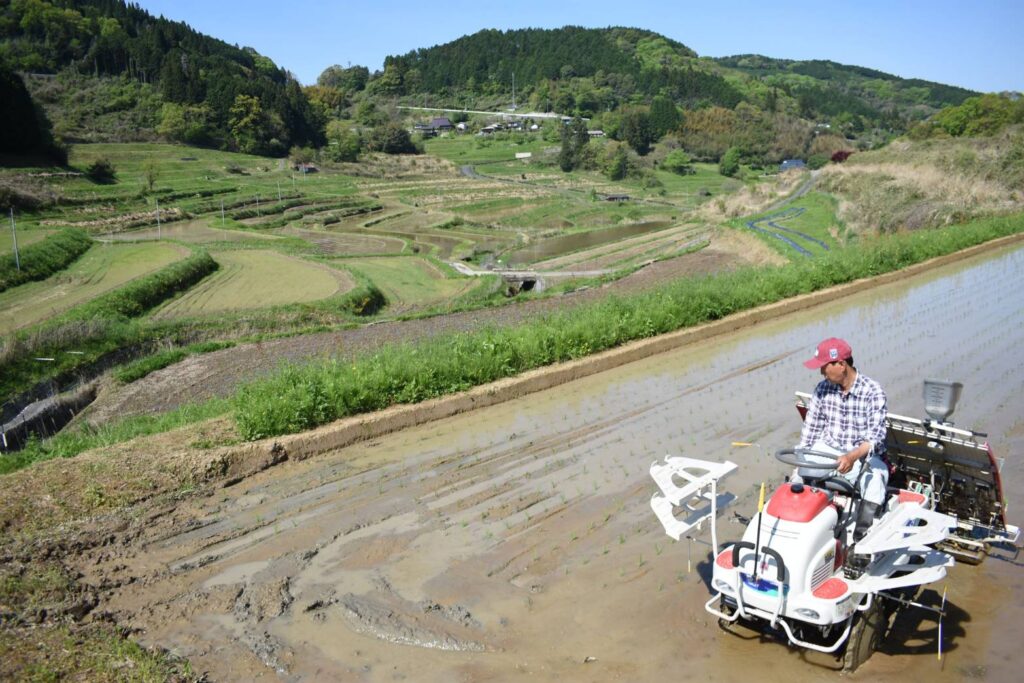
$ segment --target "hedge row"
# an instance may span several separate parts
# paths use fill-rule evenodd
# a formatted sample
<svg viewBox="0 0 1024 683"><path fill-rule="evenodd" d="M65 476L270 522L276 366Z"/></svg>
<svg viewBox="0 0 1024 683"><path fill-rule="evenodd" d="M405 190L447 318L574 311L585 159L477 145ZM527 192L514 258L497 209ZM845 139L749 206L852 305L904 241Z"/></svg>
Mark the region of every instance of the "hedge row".
<svg viewBox="0 0 1024 683"><path fill-rule="evenodd" d="M219 268L218 264L205 250L197 249L187 258L171 264L152 274L132 281L118 289L107 293L60 316L59 320L88 320L98 318L133 318L142 314L178 293L187 289Z"/></svg>
<svg viewBox="0 0 1024 683"><path fill-rule="evenodd" d="M781 267L749 268L708 278L681 280L643 294L606 300L543 317L521 326L445 336L413 345L391 346L351 362L330 361L301 367L285 367L276 374L240 388L234 399L234 416L241 435L251 439L302 431L346 416L378 410L400 403L413 403L462 390L553 363L584 357L631 341L719 319L730 314L816 290L892 271L1024 229L1024 216L984 220L937 230L873 239L853 247Z"/></svg>
<svg viewBox="0 0 1024 683"><path fill-rule="evenodd" d="M257 229L272 229L282 227L293 221L303 219L306 215L332 211L332 216L345 217L358 215L380 210L382 206L378 204L353 205L352 202L334 202L321 204L304 206L295 210L288 210L278 217L249 227ZM239 219L256 217L257 213L253 208L232 213L232 218ZM272 211L262 211L264 215L275 213Z"/></svg>
<svg viewBox="0 0 1024 683"><path fill-rule="evenodd" d="M66 229L48 236L43 240L19 249L19 257L17 261L13 252L0 257L0 292L15 286L31 281L42 280L64 269L88 250L93 242L85 231L77 229ZM20 260L20 270L17 264Z"/></svg>
<svg viewBox="0 0 1024 683"><path fill-rule="evenodd" d="M222 208L225 210L230 210L251 205L254 203L254 197L250 195L244 197L235 199L229 202L223 202L223 206L220 202L216 202L200 205L194 209L194 213L204 213L219 212ZM282 194L281 200L287 200L301 198L303 195L299 193Z"/></svg>

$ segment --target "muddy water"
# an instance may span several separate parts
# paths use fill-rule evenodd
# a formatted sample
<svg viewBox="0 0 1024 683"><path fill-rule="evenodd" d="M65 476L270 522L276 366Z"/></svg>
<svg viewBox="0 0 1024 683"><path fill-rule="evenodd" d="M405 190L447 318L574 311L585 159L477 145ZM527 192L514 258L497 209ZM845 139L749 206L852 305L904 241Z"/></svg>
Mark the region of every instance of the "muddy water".
<svg viewBox="0 0 1024 683"><path fill-rule="evenodd" d="M966 383L956 421L988 432L997 454L1007 457L1005 472L1011 519L1024 501L1024 405L1016 359L1024 343L1024 247L959 264L511 402L398 433L299 463L285 463L153 522L138 553L105 552L82 560L90 579L135 580L107 593L101 606L138 631L140 639L188 657L214 680L469 681L539 680L648 681L665 679L719 681L834 681L833 661L771 643L724 634L702 607L707 598L708 548L700 543L676 543L663 534L647 503L654 489L646 469L666 453L735 460L741 468L726 484L740 499L719 521L719 539L734 540L743 530L731 515L754 509L759 481L777 481L786 469L769 456L770 449L794 443L800 427L791 392L811 389L816 377L800 364L821 337L835 334L851 340L859 368L886 385L894 413L921 415L921 379L928 375ZM1020 660L1017 629L1024 621L1021 565L990 557L981 567L955 567L948 578L949 616L943 625L946 655L936 659L936 623L926 614L915 614L851 680L1015 681ZM759 445L734 448L735 440Z"/></svg>

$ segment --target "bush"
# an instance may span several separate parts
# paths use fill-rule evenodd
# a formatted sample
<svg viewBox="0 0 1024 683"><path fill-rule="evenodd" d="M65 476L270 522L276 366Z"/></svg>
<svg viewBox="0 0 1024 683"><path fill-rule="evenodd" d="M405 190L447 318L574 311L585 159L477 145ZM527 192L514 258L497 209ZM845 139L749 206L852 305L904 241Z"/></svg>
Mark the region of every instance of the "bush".
<svg viewBox="0 0 1024 683"><path fill-rule="evenodd" d="M820 169L826 165L830 160L828 156L822 153L809 155L807 162L807 167L812 170Z"/></svg>
<svg viewBox="0 0 1024 683"><path fill-rule="evenodd" d="M607 163L605 172L608 179L612 181L618 181L623 179L627 176L629 169L628 159L625 146L618 146Z"/></svg>
<svg viewBox="0 0 1024 683"><path fill-rule="evenodd" d="M678 175L687 175L696 174L696 170L692 165L690 157L681 149L676 149L669 153L665 158L661 165L662 169Z"/></svg>
<svg viewBox="0 0 1024 683"><path fill-rule="evenodd" d="M740 166L740 149L733 147L728 149L722 158L719 164L719 173L724 176L729 177L733 177L739 172Z"/></svg>
<svg viewBox="0 0 1024 683"><path fill-rule="evenodd" d="M643 188L650 189L664 188L664 185L660 179L653 173L649 171L645 171L641 174L640 183Z"/></svg>
<svg viewBox="0 0 1024 683"><path fill-rule="evenodd" d="M389 154L418 154L422 152L412 140L408 131L397 124L389 123L383 126L375 128L371 133L368 145L369 149Z"/></svg>
<svg viewBox="0 0 1024 683"><path fill-rule="evenodd" d="M99 158L88 167L86 174L93 181L100 184L110 184L116 182L116 170L112 163L105 158Z"/></svg>

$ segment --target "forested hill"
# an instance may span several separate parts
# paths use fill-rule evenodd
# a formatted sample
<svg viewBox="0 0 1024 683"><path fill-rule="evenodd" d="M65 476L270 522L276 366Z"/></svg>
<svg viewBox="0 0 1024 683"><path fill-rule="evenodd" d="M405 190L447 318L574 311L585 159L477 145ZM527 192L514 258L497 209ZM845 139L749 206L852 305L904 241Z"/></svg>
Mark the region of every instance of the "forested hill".
<svg viewBox="0 0 1024 683"><path fill-rule="evenodd" d="M829 115L858 106L855 101L877 110L893 107L903 110L920 109L918 113L926 115L950 105L958 105L979 93L963 88L917 79L907 79L868 68L841 64L825 60L796 61L770 58L758 55L742 55L715 59L716 64L744 73L763 82L800 94L809 106L817 100L819 108L824 108Z"/></svg>
<svg viewBox="0 0 1024 683"><path fill-rule="evenodd" d="M699 66L696 53L682 44L650 31L632 28L590 29L569 26L557 29L484 30L443 45L413 51L401 56L391 56L386 59L384 72L373 84L377 92L396 94L430 93L456 95L460 93L489 94L509 91L514 76L517 86L530 94L537 93L534 104L542 108L565 109L565 102L553 102L551 84L566 84L574 79L586 78L597 88L606 88L612 97L626 97L635 93L650 95L663 91L680 104L709 103L732 107L741 100L741 93L719 75Z"/></svg>
<svg viewBox="0 0 1024 683"><path fill-rule="evenodd" d="M653 32L634 28L588 29L570 26L559 29L485 30L445 44L386 58L384 71L370 78L370 92L398 97L431 94L452 106L467 106L477 98L502 94L510 99L514 73L518 104L536 109L589 116L630 104L649 103L659 94L686 108L717 106L731 109L743 101L766 111L785 111L816 122L833 121L849 129L882 128L897 132L945 107L959 104L977 92L916 79L905 79L865 68L824 61L795 61L748 55L718 59L702 58L687 46Z"/></svg>
<svg viewBox="0 0 1024 683"><path fill-rule="evenodd" d="M169 129L179 128L177 137L189 142L221 144L249 152L284 153L291 145L322 144L322 126L298 82L283 69L250 48L240 48L196 32L186 24L155 17L139 7L120 0L13 0L0 4L0 59L17 71L35 74L74 73L93 76L122 75L155 89L166 106L157 124Z"/></svg>

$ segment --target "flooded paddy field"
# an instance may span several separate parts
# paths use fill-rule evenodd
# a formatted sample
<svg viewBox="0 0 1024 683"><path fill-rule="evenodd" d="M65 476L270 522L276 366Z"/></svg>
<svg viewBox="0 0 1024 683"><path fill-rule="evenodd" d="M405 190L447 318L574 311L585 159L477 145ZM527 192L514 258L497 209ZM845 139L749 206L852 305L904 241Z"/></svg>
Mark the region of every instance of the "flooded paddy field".
<svg viewBox="0 0 1024 683"><path fill-rule="evenodd" d="M778 482L786 470L770 453L795 442L800 429L792 392L811 389L818 376L801 365L819 339L836 334L850 340L858 368L888 389L890 411L923 416L922 381L925 377L959 380L966 386L954 422L987 432L997 456L1005 457L1004 478L1011 522L1024 523L1024 404L1015 359L1024 343L1024 249L1018 246L966 260L509 402L384 436L299 462L287 462L156 516L129 546L96 548L80 559L86 582L103 587L100 607L146 644L166 647L215 680L464 681L579 680L837 681L832 659L724 633L702 607L708 597L709 551L703 543L673 543L651 512L649 465L669 453L733 461L741 467L724 485L740 497L719 520L719 541L736 540L744 528L733 515L752 513L761 481ZM993 556L978 567L956 566L942 585L928 587L921 599L933 605L948 587L942 662L936 658L937 624L929 613L907 612L876 654L849 680L1014 681L1020 660L1017 627L1024 622L1023 567Z"/></svg>

